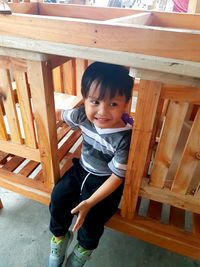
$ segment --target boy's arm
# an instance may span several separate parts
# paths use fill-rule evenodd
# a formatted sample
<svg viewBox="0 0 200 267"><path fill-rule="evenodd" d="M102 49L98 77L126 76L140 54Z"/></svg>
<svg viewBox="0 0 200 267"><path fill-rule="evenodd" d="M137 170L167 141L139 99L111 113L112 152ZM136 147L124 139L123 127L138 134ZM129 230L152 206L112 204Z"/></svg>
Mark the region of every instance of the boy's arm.
<svg viewBox="0 0 200 267"><path fill-rule="evenodd" d="M88 212L91 208L109 195L118 188L121 184L123 180L114 174L112 174L89 198L83 201L72 210L71 213L73 214L78 212L78 217L75 224L73 228L73 231L79 230L80 226L81 227Z"/></svg>

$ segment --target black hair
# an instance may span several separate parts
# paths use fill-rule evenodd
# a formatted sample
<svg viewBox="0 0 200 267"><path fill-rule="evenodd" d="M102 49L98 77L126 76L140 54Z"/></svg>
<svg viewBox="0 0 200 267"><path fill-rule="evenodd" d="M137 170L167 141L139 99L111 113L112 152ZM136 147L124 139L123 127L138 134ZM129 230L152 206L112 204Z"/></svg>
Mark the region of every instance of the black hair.
<svg viewBox="0 0 200 267"><path fill-rule="evenodd" d="M129 101L131 97L134 79L133 78L129 76L129 71L126 67L118 65L110 64L99 62L95 62L88 66L88 67L85 71L82 77L81 86L81 91L83 98L87 98L88 96L89 91L92 84L95 84L96 88L99 88L99 100L100 100L104 99L107 95L108 94L111 100L117 94L122 95L120 96L125 96L127 102Z"/></svg>

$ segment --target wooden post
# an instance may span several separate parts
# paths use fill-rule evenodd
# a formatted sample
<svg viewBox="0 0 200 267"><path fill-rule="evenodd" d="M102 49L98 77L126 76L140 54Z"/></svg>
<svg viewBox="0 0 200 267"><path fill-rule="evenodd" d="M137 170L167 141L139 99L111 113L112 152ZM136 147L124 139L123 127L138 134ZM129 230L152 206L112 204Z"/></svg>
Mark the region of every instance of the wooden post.
<svg viewBox="0 0 200 267"><path fill-rule="evenodd" d="M128 167L126 175L124 191L122 201L122 210L121 215L129 219L132 219L134 214L137 202L139 190L143 175L144 171L150 143L154 124L156 117L157 110L160 98L162 84L160 82L146 81L142 80L140 83L138 98L138 102L136 110L136 114L133 133L132 141L130 147L129 158L128 163Z"/></svg>
<svg viewBox="0 0 200 267"><path fill-rule="evenodd" d="M30 87L33 103L34 115L36 124L38 140L38 144L40 152L42 168L43 176L43 182L50 186L53 186L60 176L57 152L57 144L56 121L55 114L54 97L52 75L51 67L48 61L44 62L36 61L28 61L28 78L30 83Z"/></svg>

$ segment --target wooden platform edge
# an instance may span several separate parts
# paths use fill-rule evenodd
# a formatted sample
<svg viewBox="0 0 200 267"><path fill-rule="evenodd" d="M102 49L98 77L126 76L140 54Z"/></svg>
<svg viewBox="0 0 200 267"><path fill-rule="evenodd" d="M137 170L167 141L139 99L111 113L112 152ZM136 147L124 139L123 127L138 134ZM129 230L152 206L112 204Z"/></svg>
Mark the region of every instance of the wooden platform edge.
<svg viewBox="0 0 200 267"><path fill-rule="evenodd" d="M200 236L189 232L186 232L170 225L162 224L155 220L147 219L141 216L137 216L130 221L120 216L120 210L106 223L106 227L108 227L144 241L161 247L177 253L186 256L190 257L197 260L200 260ZM134 253L134 247L133 250Z"/></svg>

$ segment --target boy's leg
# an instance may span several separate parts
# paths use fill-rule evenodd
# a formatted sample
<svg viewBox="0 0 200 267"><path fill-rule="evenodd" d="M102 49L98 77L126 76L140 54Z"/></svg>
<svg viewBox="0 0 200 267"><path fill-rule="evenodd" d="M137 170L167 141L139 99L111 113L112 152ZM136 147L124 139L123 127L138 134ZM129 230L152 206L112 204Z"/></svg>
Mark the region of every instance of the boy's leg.
<svg viewBox="0 0 200 267"><path fill-rule="evenodd" d="M100 238L103 234L104 228L105 223L113 216L117 209L119 205L123 189L123 184L118 189L105 199L92 208L89 212L86 217L83 225L78 232L78 243L75 247L72 253L67 260L65 267L82 267L89 258L92 252L98 245Z"/></svg>
<svg viewBox="0 0 200 267"><path fill-rule="evenodd" d="M73 216L71 213L72 208L74 208L79 201L80 193L81 178L79 177L84 177L84 173L82 173L82 169L79 164L75 164L61 179L55 186L52 192L51 198L50 211L51 214L50 227L51 232L54 234L51 241L51 252L49 258L49 267L57 267L61 266L64 260L66 250L72 238L72 234L68 230L71 224Z"/></svg>
<svg viewBox="0 0 200 267"><path fill-rule="evenodd" d="M78 232L78 239L79 243L81 246L90 250L93 250L97 248L100 238L102 235L104 230L104 226L107 221L114 215L118 208L123 190L123 185L122 185L110 195L92 208L88 213L86 217L83 225Z"/></svg>

